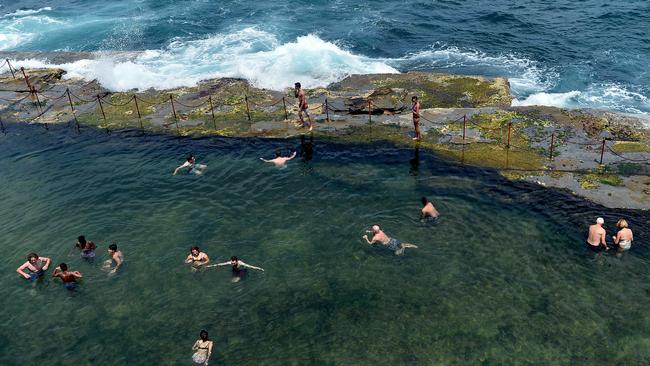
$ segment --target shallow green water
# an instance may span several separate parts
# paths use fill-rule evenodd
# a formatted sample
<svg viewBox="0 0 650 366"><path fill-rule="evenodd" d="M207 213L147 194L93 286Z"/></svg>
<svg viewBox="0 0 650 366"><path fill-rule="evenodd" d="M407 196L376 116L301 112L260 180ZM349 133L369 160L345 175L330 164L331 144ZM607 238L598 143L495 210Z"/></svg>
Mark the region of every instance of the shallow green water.
<svg viewBox="0 0 650 366"><path fill-rule="evenodd" d="M226 139L180 139L124 133L103 134L85 129L79 136L70 130L9 126L9 135L0 136L0 217L3 260L0 264L0 364L122 365L129 364L164 365L191 364L191 347L201 328L207 329L216 345L211 364L241 365L552 364L647 364L650 359L648 213L606 210L566 194L523 184L511 184L489 171L453 166L422 152L416 165L413 150L382 146L346 146L315 140L312 161L294 160L282 171L258 161L259 156L271 157L275 148L300 148L300 140L272 141ZM584 226L602 213L610 231L619 215L628 218L637 238L631 252L622 257L595 257L583 248ZM84 273L80 289L71 293L49 277L32 285L13 272L31 250ZM191 271L183 262L190 245L199 245L215 261L235 255L267 271L252 273L239 283L232 283L229 270ZM375 222L403 241L421 246L399 258L387 250L365 246L359 237ZM120 274L111 277L100 269L109 242L116 241L128 260ZM83 234L98 243L100 256L92 264L68 254L77 236ZM210 167L203 177L170 174L189 150ZM420 196L429 196L443 214L437 223L427 224L417 221Z"/></svg>

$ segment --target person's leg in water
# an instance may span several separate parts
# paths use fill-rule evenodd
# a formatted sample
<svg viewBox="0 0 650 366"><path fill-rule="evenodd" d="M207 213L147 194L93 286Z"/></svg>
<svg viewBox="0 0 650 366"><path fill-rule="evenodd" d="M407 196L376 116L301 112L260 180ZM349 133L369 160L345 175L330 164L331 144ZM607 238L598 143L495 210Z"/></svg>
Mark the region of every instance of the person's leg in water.
<svg viewBox="0 0 650 366"><path fill-rule="evenodd" d="M395 252L396 255L402 255L404 252L406 248L418 248L418 246L413 244L405 243L401 243L400 247Z"/></svg>

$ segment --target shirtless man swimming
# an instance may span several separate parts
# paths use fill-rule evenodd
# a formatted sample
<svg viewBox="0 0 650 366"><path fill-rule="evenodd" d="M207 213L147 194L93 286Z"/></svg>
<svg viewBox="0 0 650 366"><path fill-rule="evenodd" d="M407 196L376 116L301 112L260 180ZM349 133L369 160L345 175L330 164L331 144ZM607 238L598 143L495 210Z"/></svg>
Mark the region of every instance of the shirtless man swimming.
<svg viewBox="0 0 650 366"><path fill-rule="evenodd" d="M193 267L199 267L205 265L209 263L209 258L207 254L203 252L201 252L199 248L196 246L192 246L190 252L185 261L185 263L191 263Z"/></svg>
<svg viewBox="0 0 650 366"><path fill-rule="evenodd" d="M116 264L110 272L111 273L116 273L119 268L122 264L124 259L122 252L118 249L116 244L114 243L113 243L109 245L108 249L108 253L111 259L110 260L111 264L114 263Z"/></svg>
<svg viewBox="0 0 650 366"><path fill-rule="evenodd" d="M281 156L281 152L277 149L275 153L276 155L275 159L267 160L263 158L260 158L263 162L276 164L274 165L277 167L283 167L287 161L291 160L296 157L296 152L294 151L292 155L288 157L283 157Z"/></svg>
<svg viewBox="0 0 650 366"><path fill-rule="evenodd" d="M246 275L246 269L252 269L261 271L265 270L262 268L247 264L240 260L236 256L232 256L230 261L208 266L208 267L212 267L231 266L232 273L233 277L233 282L237 282Z"/></svg>
<svg viewBox="0 0 650 366"><path fill-rule="evenodd" d="M55 277L61 278L64 284L64 287L69 290L73 290L77 286L76 278L82 278L81 272L77 271L68 271L67 263L62 263L52 272L52 277L57 278Z"/></svg>
<svg viewBox="0 0 650 366"><path fill-rule="evenodd" d="M424 206L421 210L420 220L421 218L421 220L427 218L427 217L436 218L439 216L439 213L430 201L428 201L426 197L421 197L421 201Z"/></svg>
<svg viewBox="0 0 650 366"><path fill-rule="evenodd" d="M303 90L300 83L296 81L295 85L295 97L298 98L299 111L298 113L301 124L302 122L302 127L307 127L304 120L303 113L306 115L309 121L309 131L312 131L313 127L313 123L309 114L309 109L307 99Z"/></svg>
<svg viewBox="0 0 650 366"><path fill-rule="evenodd" d="M598 253L601 249L601 244L606 250L610 250L606 243L606 231L602 227L605 219L598 217L595 224L591 225L590 224L587 241L587 246L594 252Z"/></svg>
<svg viewBox="0 0 650 366"><path fill-rule="evenodd" d="M51 263L51 259L46 257L40 257L35 253L30 253L27 257L27 261L22 265L16 269L17 274L18 273L26 279L33 281L41 277L48 268ZM30 273L25 273L26 268Z"/></svg>
<svg viewBox="0 0 650 366"><path fill-rule="evenodd" d="M366 234L362 238L366 240L369 245L373 245L374 243L379 242L390 250L394 251L395 255L401 255L406 248L419 248L415 245L406 243L401 243L398 239L388 237L380 228L377 224L372 227L373 236L371 241Z"/></svg>

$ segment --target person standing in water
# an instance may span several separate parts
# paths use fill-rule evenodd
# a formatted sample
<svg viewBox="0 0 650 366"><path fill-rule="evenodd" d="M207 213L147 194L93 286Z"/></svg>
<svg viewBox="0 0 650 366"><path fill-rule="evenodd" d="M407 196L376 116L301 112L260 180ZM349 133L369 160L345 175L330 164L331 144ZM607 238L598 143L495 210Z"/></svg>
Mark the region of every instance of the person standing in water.
<svg viewBox="0 0 650 366"><path fill-rule="evenodd" d="M64 287L69 290L73 290L77 286L76 278L82 278L82 274L78 271L68 271L68 267L66 263L62 263L52 272L52 277L57 278L55 277L61 278L64 284Z"/></svg>
<svg viewBox="0 0 650 366"><path fill-rule="evenodd" d="M196 246L192 246L190 252L185 261L185 263L191 263L193 267L199 267L208 264L210 260L209 259L208 255L205 253L200 251L200 249Z"/></svg>
<svg viewBox="0 0 650 366"><path fill-rule="evenodd" d="M420 140L421 138L420 127L420 104L417 96L413 96L412 99L412 115L415 132L415 136L412 140Z"/></svg>
<svg viewBox="0 0 650 366"><path fill-rule="evenodd" d="M619 230L616 236L613 237L614 244L618 246L618 251L621 252L630 249L633 239L633 234L632 230L628 228L628 224L626 220L620 219L616 225Z"/></svg>
<svg viewBox="0 0 650 366"><path fill-rule="evenodd" d="M27 261L22 265L16 269L16 272L25 278L31 281L34 281L42 276L49 267L51 263L51 259L47 257L40 257L35 253L30 253L27 257ZM30 271L26 274L25 270Z"/></svg>
<svg viewBox="0 0 650 366"><path fill-rule="evenodd" d="M201 164L196 163L196 160L194 156L195 155L189 154L186 159L186 160L181 166L177 167L173 173L173 175L175 175L182 169L186 168L190 168L190 173L193 174L198 175L202 175L204 171L207 167L207 165Z"/></svg>
<svg viewBox="0 0 650 366"><path fill-rule="evenodd" d="M428 201L426 197L422 197L421 200L423 207L421 210L420 219L424 219L428 217L433 218L433 219L438 218L439 214L439 213L430 201Z"/></svg>
<svg viewBox="0 0 650 366"><path fill-rule="evenodd" d="M415 244L402 243L398 240L396 238L392 238L388 236L382 231L378 225L374 225L372 228L373 236L371 240L369 240L367 234L362 237L369 245L373 245L374 243L379 242L390 250L394 251L395 255L402 255L406 248L419 248Z"/></svg>
<svg viewBox="0 0 650 366"><path fill-rule="evenodd" d="M602 226L604 223L604 218L598 217L595 224L589 226L588 237L586 243L589 249L598 254L601 250L602 245L606 250L610 250L606 243L606 231Z"/></svg>
<svg viewBox="0 0 650 366"><path fill-rule="evenodd" d="M209 340L208 336L208 332L205 330L200 330L200 338L196 341L192 347L192 350L196 352L192 355L192 360L197 364L208 365L209 359L211 355L213 347L213 342Z"/></svg>
<svg viewBox="0 0 650 366"><path fill-rule="evenodd" d="M294 85L295 89L295 97L298 98L298 103L299 111L298 113L301 124L302 122L302 127L307 127L304 120L303 113L307 116L309 122L308 127L309 125L309 131L312 131L313 125L311 117L309 113L309 108L307 100L304 91L301 87L301 83L297 81Z"/></svg>
<svg viewBox="0 0 650 366"><path fill-rule="evenodd" d="M111 273L116 273L122 264L124 259L123 253L120 251L115 243L113 243L109 245L108 249L108 253L111 259L107 261L109 266L110 266L114 263L115 265L110 272Z"/></svg>
<svg viewBox="0 0 650 366"><path fill-rule="evenodd" d="M89 240L85 240L87 239L83 235L78 237L77 241L74 247L80 250L80 254L82 258L90 259L94 258L96 254L95 251L96 247L95 243Z"/></svg>
<svg viewBox="0 0 650 366"><path fill-rule="evenodd" d="M274 159L269 160L263 159L265 158L260 158L263 162L276 164L274 165L277 167L283 167L287 161L291 160L296 157L296 152L294 151L291 156L287 157L282 157L281 154L280 150L276 150L275 155L276 155Z"/></svg>

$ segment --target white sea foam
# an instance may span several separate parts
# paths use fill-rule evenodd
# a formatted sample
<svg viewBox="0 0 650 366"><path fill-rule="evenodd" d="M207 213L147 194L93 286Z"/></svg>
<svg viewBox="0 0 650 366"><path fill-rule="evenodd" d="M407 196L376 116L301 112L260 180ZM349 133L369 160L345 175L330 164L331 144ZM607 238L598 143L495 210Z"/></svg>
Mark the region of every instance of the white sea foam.
<svg viewBox="0 0 650 366"><path fill-rule="evenodd" d="M60 29L61 26L66 24L64 21L44 15L27 15L20 17L0 17L0 50L6 50L15 48L29 43L40 34L46 33L50 31Z"/></svg>
<svg viewBox="0 0 650 366"><path fill-rule="evenodd" d="M564 93L550 93L542 92L529 95L528 97L522 100L514 99L512 103L513 106L524 106L539 105L544 106L567 107L577 103L576 98L583 94L579 91L571 91Z"/></svg>
<svg viewBox="0 0 650 366"><path fill-rule="evenodd" d="M238 77L245 78L258 87L279 90L292 86L297 80L308 88L325 85L339 80L350 74L381 73L398 73L396 69L380 61L351 53L330 42L326 42L315 35L300 36L293 42L280 44L274 35L248 27L241 31L223 35L218 35L200 40L187 41L175 40L164 49L145 51L130 60L122 60L110 54L98 55L97 59L54 65L38 60L22 60L17 62L17 66L34 67L60 67L67 71L67 78L79 77L88 80L97 79L103 86L115 91L152 88L161 89L193 85L204 79L219 77Z"/></svg>
<svg viewBox="0 0 650 366"><path fill-rule="evenodd" d="M50 7L42 7L44 8L34 9L23 9L15 11L15 12L2 15L3 18L12 17L21 17L23 16L37 14L46 11L50 11L53 9Z"/></svg>
<svg viewBox="0 0 650 366"><path fill-rule="evenodd" d="M555 69L541 66L538 62L516 55L488 55L482 52L438 45L428 50L392 59L371 58L354 54L335 43L326 41L313 34L302 36L290 42L281 43L274 34L254 28L246 29L196 40L174 39L165 48L134 53L97 53L94 58L57 65L50 64L45 60L22 60L13 63L19 67L60 67L67 71L66 78L96 79L106 88L115 91L174 88L184 86L192 86L205 79L223 77L245 78L258 87L281 90L292 86L297 80L308 88L323 86L341 79L350 74L395 73L399 70L444 70L450 72L493 76L502 75L509 78L513 94L518 97L513 102L513 106L542 105L571 108L586 107L608 109L637 114L650 112L650 90L637 86L613 84L594 84L584 89L556 92L559 76ZM0 50L22 42L29 34L18 37L8 32L0 34ZM31 15L20 19L30 19Z"/></svg>

